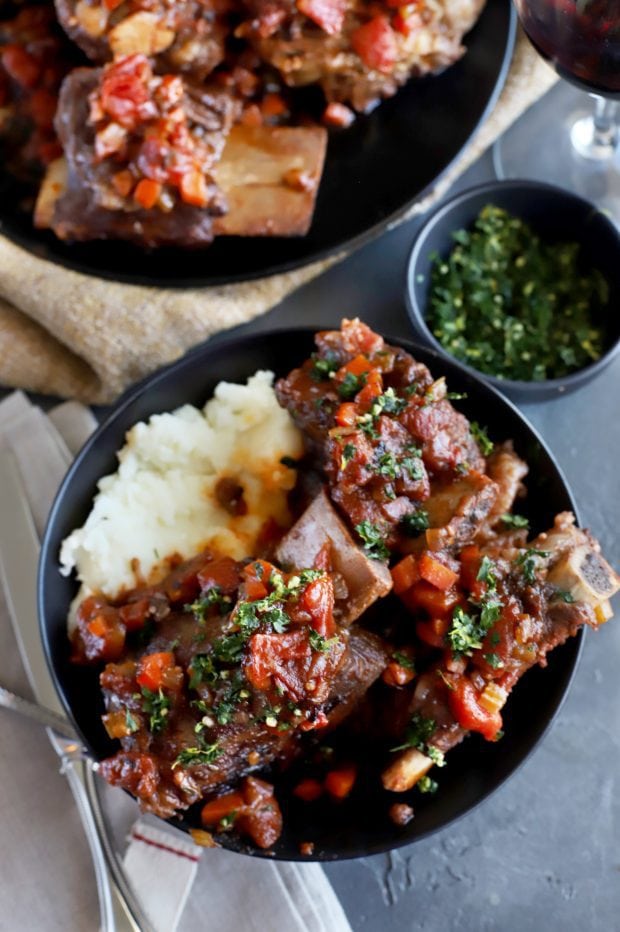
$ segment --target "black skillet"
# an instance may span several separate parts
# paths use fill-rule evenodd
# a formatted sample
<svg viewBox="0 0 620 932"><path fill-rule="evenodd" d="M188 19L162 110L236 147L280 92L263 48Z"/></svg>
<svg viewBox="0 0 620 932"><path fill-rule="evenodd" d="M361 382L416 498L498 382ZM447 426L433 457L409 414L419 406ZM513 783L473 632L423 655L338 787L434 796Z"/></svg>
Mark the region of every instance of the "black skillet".
<svg viewBox="0 0 620 932"><path fill-rule="evenodd" d="M510 0L489 0L477 24L465 41L467 52L459 62L440 75L411 82L396 95L343 131L331 132L326 165L311 230L305 237L288 239L250 238L221 238L205 250L162 249L155 252L144 251L122 242L63 243L48 231L34 231L29 214L19 208L22 193L13 179L0 169L0 232L42 257L91 275L119 281L174 287L241 281L298 267L346 247L357 246L382 232L433 184L451 164L493 106L504 82L513 50L516 22Z"/></svg>

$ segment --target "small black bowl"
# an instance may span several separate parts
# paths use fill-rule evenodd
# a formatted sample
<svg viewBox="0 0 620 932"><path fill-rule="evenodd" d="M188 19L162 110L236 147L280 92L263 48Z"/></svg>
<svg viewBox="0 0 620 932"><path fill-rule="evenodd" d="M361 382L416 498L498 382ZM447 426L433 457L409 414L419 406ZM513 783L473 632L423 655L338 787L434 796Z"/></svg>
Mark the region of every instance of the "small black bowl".
<svg viewBox="0 0 620 932"><path fill-rule="evenodd" d="M250 848L231 835L219 836L223 846L249 854L287 860L337 860L384 852L413 842L441 829L477 805L516 771L543 736L560 707L577 663L583 637L582 632L551 653L547 669L533 668L516 687L506 707L504 736L500 742L489 743L473 735L450 753L447 767L438 774L439 790L435 795L403 794L415 807L416 819L399 828L388 819L388 806L404 797L383 791L379 775L387 760L385 749L379 754L362 741L355 742L365 770L350 798L339 804L322 800L309 804L296 800L290 791L300 777L299 767L275 777L275 787L284 815L284 830L271 855ZM87 518L99 478L117 469L116 452L123 444L126 431L140 420L187 403L203 406L220 380L242 381L261 367L282 375L303 361L314 348L312 329L267 332L203 346L146 380L125 397L80 452L66 476L54 502L42 542L38 582L38 607L42 638L50 670L63 705L92 756L99 761L115 752L117 744L108 738L101 721L103 704L97 669L71 665L66 630L67 610L78 589L75 580L59 574L59 551L62 540ZM502 395L465 368L421 346L394 340L431 368L436 377L445 375L452 390L467 393L466 400L455 402L468 417L483 421L495 441L513 438L517 452L530 463L528 495L520 509L529 519L534 534L550 526L557 512L576 509L565 479L545 444L519 412ZM200 826L197 813L192 811L172 823L185 830ZM299 842L312 841L316 845L312 857L301 858ZM392 611L397 607L386 602L379 610Z"/></svg>
<svg viewBox="0 0 620 932"><path fill-rule="evenodd" d="M620 350L620 315L617 311L620 306L620 233L611 220L591 203L563 189L535 181L516 180L490 182L459 193L438 207L423 224L414 241L407 266L406 295L407 307L416 338L448 358L453 358L434 336L427 325L426 314L434 254L446 259L454 246L453 233L472 226L482 208L489 204L502 208L527 222L544 240L579 242L584 266L600 269L610 287L608 313L605 319L596 322L604 329L604 353L598 360L564 377L539 381L510 380L488 375L465 363L465 368L476 373L513 399L521 401L545 400L572 391L589 382L613 360Z"/></svg>

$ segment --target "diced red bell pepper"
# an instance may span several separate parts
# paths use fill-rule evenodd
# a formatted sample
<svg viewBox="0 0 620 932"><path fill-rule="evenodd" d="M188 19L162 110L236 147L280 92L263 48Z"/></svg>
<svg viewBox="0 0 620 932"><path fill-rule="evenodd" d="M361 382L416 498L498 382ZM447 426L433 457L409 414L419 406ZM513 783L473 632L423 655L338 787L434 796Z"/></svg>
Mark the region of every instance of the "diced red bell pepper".
<svg viewBox="0 0 620 932"><path fill-rule="evenodd" d="M442 563L434 557L428 552L424 552L418 562L419 576L435 587L444 591L451 588L458 580L458 574Z"/></svg>
<svg viewBox="0 0 620 932"><path fill-rule="evenodd" d="M463 676L454 683L454 689L449 692L449 702L451 710L459 724L467 730L479 732L487 740L495 740L502 726L502 717L499 712L491 713L482 707L478 700L478 694L473 684L467 677Z"/></svg>
<svg viewBox="0 0 620 932"><path fill-rule="evenodd" d="M368 68L385 73L389 73L396 63L398 56L396 37L388 19L385 15L378 15L354 31L351 37L351 44L353 49L359 56Z"/></svg>
<svg viewBox="0 0 620 932"><path fill-rule="evenodd" d="M158 652L143 656L139 661L136 674L136 680L139 685L154 692L163 686L166 672L176 664L173 652Z"/></svg>
<svg viewBox="0 0 620 932"><path fill-rule="evenodd" d="M347 5L346 0L297 0L297 7L299 11L314 22L329 35L337 35L342 31Z"/></svg>

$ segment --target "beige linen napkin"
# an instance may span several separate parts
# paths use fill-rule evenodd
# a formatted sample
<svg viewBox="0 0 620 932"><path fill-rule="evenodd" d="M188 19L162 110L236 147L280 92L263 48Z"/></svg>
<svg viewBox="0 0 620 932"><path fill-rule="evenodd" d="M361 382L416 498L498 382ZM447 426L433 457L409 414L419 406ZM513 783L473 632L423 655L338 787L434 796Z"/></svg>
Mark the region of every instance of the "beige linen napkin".
<svg viewBox="0 0 620 932"><path fill-rule="evenodd" d="M174 932L180 919L183 932L202 932L207 927L223 932L263 932L270 929L286 932L351 932L349 923L322 869L316 864L283 864L247 859L219 850L204 851L193 844L188 837L154 819L139 817L137 805L118 789L107 788L104 797L119 849L125 848L124 862L127 874L157 932ZM0 932L20 929L71 932L92 932L98 912L91 860L69 789L58 769L60 764L39 726L19 720L11 713L0 711L0 738L4 752L0 757L0 835L9 857L4 857L0 881L0 903L11 903L10 913L0 908ZM46 415L18 391L0 403L0 448L9 448L17 460L38 533L43 530L49 506L69 463L96 424L91 412L76 402L64 403ZM3 597L0 591L0 682L18 693L29 693ZM197 871L199 878L192 888Z"/></svg>
<svg viewBox="0 0 620 932"><path fill-rule="evenodd" d="M108 403L135 380L182 355L186 350L219 331L244 323L270 309L287 295L342 258L343 254L298 270L250 282L226 286L181 290L159 289L115 283L88 277L41 260L0 236L0 383L94 403ZM520 35L504 90L494 110L457 161L429 196L412 207L409 217L426 211L505 129L555 82L556 76L532 48L524 36Z"/></svg>

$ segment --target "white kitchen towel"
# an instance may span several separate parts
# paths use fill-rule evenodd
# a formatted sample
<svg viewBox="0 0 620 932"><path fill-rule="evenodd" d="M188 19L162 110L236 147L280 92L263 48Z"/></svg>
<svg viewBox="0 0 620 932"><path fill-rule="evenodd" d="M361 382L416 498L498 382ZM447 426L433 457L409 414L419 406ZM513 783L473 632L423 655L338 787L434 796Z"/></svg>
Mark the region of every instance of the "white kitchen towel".
<svg viewBox="0 0 620 932"><path fill-rule="evenodd" d="M346 916L321 867L317 864L278 863L239 856L222 850L204 850L191 843L189 838L154 819L140 817L130 831L124 862L128 877L158 932L174 932L179 923L179 932L195 932L214 929L218 932L335 932L351 932ZM18 461L37 529L41 533L54 495L71 460L97 423L91 412L77 402L66 402L44 415L22 392L15 392L0 403L0 446L9 447ZM46 929L80 930L85 926L62 919L61 912L68 905L60 897L58 903L46 903ZM118 810L127 813L127 798L119 789L106 793L108 815L114 820L113 799L123 800ZM92 908L92 888L82 903L70 904L69 915L84 915L86 907ZM32 896L36 896L37 868L30 864L33 885ZM198 878L182 918L182 913L197 872ZM46 825L39 823L36 830L45 836ZM76 886L73 892L78 898L82 891ZM19 854L13 847L13 859Z"/></svg>

